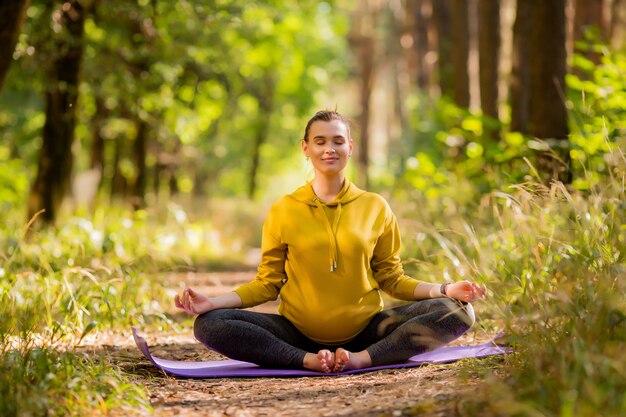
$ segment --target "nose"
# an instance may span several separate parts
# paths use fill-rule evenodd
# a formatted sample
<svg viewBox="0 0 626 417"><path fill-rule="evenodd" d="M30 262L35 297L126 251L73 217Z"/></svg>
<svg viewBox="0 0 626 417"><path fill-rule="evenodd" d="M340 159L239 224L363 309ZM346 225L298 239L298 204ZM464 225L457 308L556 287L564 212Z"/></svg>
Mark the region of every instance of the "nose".
<svg viewBox="0 0 626 417"><path fill-rule="evenodd" d="M336 151L332 145L329 145L326 149L325 151L328 153L335 153Z"/></svg>

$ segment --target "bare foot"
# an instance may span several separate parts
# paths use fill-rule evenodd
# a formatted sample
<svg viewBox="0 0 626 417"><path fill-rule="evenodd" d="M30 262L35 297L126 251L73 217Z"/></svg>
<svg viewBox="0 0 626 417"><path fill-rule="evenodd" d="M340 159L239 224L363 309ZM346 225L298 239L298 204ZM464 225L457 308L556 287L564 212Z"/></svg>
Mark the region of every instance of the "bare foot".
<svg viewBox="0 0 626 417"><path fill-rule="evenodd" d="M355 353L348 351L342 348L338 348L335 352L335 364L334 362L333 372L341 372L345 370L358 369L366 367L371 366L371 358L368 352L365 350Z"/></svg>
<svg viewBox="0 0 626 417"><path fill-rule="evenodd" d="M325 349L320 351L316 354L310 353L306 353L303 363L304 368L320 372L329 373L332 371L331 367L334 366L335 358L335 354Z"/></svg>
<svg viewBox="0 0 626 417"><path fill-rule="evenodd" d="M326 373L330 373L334 365L335 359L335 354L325 349L318 352L317 357L320 361L322 369L322 371Z"/></svg>

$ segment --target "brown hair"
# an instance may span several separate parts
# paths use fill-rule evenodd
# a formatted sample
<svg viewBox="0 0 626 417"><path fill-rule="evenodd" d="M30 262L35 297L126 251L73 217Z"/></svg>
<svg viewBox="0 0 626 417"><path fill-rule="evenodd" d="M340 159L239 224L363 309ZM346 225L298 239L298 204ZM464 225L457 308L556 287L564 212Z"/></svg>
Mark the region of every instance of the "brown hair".
<svg viewBox="0 0 626 417"><path fill-rule="evenodd" d="M329 122L333 120L338 120L342 122L346 125L348 132L348 138L345 139L350 139L350 124L348 119L336 111L328 110L321 110L316 113L308 122L306 125L303 140L308 143L308 137L310 130L312 124L317 121L322 121Z"/></svg>

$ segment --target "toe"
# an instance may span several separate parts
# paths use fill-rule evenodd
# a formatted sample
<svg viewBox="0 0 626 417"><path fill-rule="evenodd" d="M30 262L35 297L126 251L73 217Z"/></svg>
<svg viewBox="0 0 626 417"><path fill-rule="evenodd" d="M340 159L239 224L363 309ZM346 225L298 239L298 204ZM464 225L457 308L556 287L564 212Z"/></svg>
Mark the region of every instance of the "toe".
<svg viewBox="0 0 626 417"><path fill-rule="evenodd" d="M336 372L342 372L344 369L349 360L349 352L343 349L338 349L335 354L334 369L332 369Z"/></svg>
<svg viewBox="0 0 626 417"><path fill-rule="evenodd" d="M319 351L317 356L319 361L320 361L321 367L323 372L327 373L331 372L331 366L333 366L334 362L334 355L328 350L323 350Z"/></svg>

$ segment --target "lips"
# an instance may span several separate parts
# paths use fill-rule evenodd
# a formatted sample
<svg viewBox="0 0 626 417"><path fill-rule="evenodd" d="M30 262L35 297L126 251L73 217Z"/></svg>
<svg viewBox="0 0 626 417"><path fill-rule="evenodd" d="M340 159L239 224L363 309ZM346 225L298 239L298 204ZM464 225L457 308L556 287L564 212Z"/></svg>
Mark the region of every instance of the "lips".
<svg viewBox="0 0 626 417"><path fill-rule="evenodd" d="M339 158L323 158L322 161L329 162L331 162L339 160Z"/></svg>

